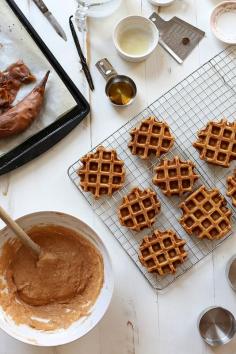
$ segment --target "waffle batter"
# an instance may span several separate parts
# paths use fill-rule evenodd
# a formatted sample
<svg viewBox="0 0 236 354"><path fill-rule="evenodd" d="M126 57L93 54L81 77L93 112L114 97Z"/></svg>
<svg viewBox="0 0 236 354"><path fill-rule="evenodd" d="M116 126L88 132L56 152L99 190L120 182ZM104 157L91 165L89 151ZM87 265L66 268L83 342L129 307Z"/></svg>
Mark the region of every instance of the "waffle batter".
<svg viewBox="0 0 236 354"><path fill-rule="evenodd" d="M88 315L89 310L96 300L100 292L103 282L104 273L102 256L92 244L74 231L58 226L45 226L35 227L28 232L29 236L39 245L43 251L43 256L38 259L27 247L21 245L19 241L15 239L9 241L4 245L2 254L0 258L0 276L2 276L2 281L0 289L0 303L6 313L11 316L17 324L27 324L34 328L42 330L52 330L60 328L66 328L75 321L83 316Z"/></svg>

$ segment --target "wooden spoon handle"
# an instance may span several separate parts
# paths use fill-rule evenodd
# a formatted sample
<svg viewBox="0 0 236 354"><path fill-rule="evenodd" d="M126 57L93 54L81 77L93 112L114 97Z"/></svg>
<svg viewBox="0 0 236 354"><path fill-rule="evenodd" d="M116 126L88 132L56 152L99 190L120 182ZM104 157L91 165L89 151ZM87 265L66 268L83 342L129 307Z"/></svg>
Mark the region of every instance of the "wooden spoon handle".
<svg viewBox="0 0 236 354"><path fill-rule="evenodd" d="M30 248L38 255L40 254L41 250L39 245L38 245L34 242L31 239L25 232L11 217L0 205L0 217L6 224L9 228L13 230L15 234L19 237L24 245Z"/></svg>

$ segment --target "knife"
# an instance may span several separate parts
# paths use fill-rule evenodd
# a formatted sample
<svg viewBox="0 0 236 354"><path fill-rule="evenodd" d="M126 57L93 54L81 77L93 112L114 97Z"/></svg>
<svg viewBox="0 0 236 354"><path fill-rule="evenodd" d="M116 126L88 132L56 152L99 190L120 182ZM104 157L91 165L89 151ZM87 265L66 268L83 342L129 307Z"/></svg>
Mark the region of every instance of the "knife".
<svg viewBox="0 0 236 354"><path fill-rule="evenodd" d="M49 10L45 4L42 0L33 0L36 5L43 14L48 20L60 37L61 36L66 42L67 40L67 38L65 33L63 29L56 19Z"/></svg>

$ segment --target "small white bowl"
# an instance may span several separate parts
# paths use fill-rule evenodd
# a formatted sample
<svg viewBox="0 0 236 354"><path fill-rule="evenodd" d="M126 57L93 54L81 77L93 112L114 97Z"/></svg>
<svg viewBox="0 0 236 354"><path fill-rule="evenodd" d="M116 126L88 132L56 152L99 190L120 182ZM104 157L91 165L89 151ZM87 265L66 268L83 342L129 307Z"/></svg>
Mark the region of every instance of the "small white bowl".
<svg viewBox="0 0 236 354"><path fill-rule="evenodd" d="M149 0L150 3L156 6L161 6L165 7L163 6L168 6L172 4L172 2L173 4L175 0Z"/></svg>
<svg viewBox="0 0 236 354"><path fill-rule="evenodd" d="M210 22L212 31L216 37L220 40L225 43L232 44L236 44L236 2L235 0L233 1L225 1L217 5L214 9L211 15Z"/></svg>
<svg viewBox="0 0 236 354"><path fill-rule="evenodd" d="M0 305L0 328L14 338L26 343L38 346L56 346L68 343L80 338L91 330L101 320L109 306L112 297L114 282L111 261L108 253L102 241L94 230L80 220L67 214L49 211L44 211L23 216L16 221L26 231L36 225L48 224L52 224L66 227L76 231L80 231L89 241L93 243L96 248L101 252L104 263L104 283L100 293L88 316L82 318L74 323L66 329L61 329L53 331L40 331L32 328L26 325L16 325L14 321L4 312ZM7 239L15 237L14 233L7 227L6 227L0 231L0 251Z"/></svg>
<svg viewBox="0 0 236 354"><path fill-rule="evenodd" d="M116 48L121 57L127 61L138 62L142 61L148 58L149 55L154 51L158 44L159 36L159 32L155 25L154 25L152 21L142 16L129 16L125 18L118 22L115 28L113 35L113 40ZM142 53L138 54L133 54L124 50L124 48L122 48L121 41L122 36L126 36L129 31L131 32L137 31L139 36L141 32L147 38L149 43L147 43L147 49L144 49Z"/></svg>

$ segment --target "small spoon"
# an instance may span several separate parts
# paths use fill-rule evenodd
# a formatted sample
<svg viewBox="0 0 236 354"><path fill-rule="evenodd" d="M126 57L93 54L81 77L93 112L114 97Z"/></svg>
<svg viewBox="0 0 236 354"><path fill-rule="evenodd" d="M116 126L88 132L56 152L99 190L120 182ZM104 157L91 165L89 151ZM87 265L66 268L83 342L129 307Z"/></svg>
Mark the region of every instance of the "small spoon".
<svg viewBox="0 0 236 354"><path fill-rule="evenodd" d="M31 239L25 232L11 217L0 205L0 217L5 223L20 239L24 245L32 250L38 256L40 255L41 251L41 250L40 246L31 240Z"/></svg>

